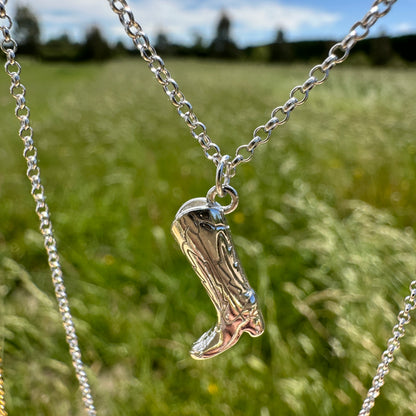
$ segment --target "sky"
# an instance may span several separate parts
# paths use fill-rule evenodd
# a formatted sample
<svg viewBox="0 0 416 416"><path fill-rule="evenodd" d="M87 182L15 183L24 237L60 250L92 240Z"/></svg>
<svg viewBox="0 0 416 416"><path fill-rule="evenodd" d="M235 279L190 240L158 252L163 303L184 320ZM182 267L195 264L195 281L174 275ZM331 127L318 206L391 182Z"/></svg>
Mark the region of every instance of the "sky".
<svg viewBox="0 0 416 416"><path fill-rule="evenodd" d="M323 39L340 40L347 34L352 24L361 19L371 6L374 0L321 0L317 1L307 0L128 0L136 19L154 42L158 32L164 32L172 42L192 44L196 36L201 36L207 43L214 37L216 25L222 12L226 12L232 21L231 32L232 38L241 47L270 43L275 37L278 29L282 29L287 40L291 41L307 39ZM119 40L128 41L119 21L106 0L36 0L35 2L26 0L12 0L7 3L7 10L13 15L16 4L27 5L34 11L38 18L44 40L66 33L74 40L82 40L89 27L97 25L108 40L114 42ZM385 33L389 35L397 35L416 33L416 0L398 0L393 6L391 12L376 23L371 32L374 35Z"/></svg>

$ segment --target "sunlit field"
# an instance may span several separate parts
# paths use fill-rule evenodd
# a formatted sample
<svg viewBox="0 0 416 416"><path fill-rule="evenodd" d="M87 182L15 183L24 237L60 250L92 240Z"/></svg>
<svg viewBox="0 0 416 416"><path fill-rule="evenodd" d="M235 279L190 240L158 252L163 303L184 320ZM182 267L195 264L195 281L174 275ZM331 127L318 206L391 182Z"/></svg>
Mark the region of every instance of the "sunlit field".
<svg viewBox="0 0 416 416"><path fill-rule="evenodd" d="M258 339L245 334L234 348L211 361L193 361L188 354L191 344L216 321L216 313L201 283L170 235L170 225L179 207L190 198L204 196L215 181L215 166L208 161L143 62L138 59L92 65L44 64L24 60L22 75L39 153L39 161L63 264L70 303L99 415L212 416L357 415L361 405L416 270L416 104L416 74L414 69L369 69L344 65L333 70L326 84L314 88L307 103L295 110L286 125L275 130L269 143L257 149L252 163L240 166L231 183L240 195L240 206L228 218L243 268L259 297L266 323L266 332ZM59 318L26 171L7 75L0 76L0 285L2 304L0 323L4 336L4 373L9 415L83 415L82 405ZM210 135L225 153L233 155L237 146L250 141L254 128L268 120L272 109L288 100L290 89L306 80L311 65L285 66L174 60L166 63ZM373 412L374 416L416 414L416 320L411 322Z"/></svg>

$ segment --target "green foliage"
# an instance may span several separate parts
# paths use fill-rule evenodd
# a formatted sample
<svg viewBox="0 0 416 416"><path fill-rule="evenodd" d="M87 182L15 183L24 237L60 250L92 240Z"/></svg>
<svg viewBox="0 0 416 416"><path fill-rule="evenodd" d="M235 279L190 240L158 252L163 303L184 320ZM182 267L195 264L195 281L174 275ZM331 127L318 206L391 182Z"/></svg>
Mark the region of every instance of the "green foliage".
<svg viewBox="0 0 416 416"><path fill-rule="evenodd" d="M16 39L19 45L19 52L30 55L37 55L39 50L40 42L40 29L39 25L38 20L35 14L29 7L25 6L18 6L16 10L15 20L16 24Z"/></svg>
<svg viewBox="0 0 416 416"><path fill-rule="evenodd" d="M88 365L100 415L246 415L357 415L415 269L416 171L415 117L404 110L412 107L416 83L414 71L336 68L325 85L312 91L308 103L295 111L287 125L277 129L268 145L257 150L253 163L240 167L232 183L240 194L240 207L229 219L243 266L261 301L267 325L266 333L256 340L244 335L235 348L208 362L192 362L187 352L192 342L215 322L215 312L202 286L170 236L169 227L178 207L189 198L205 195L214 180L214 166L208 161L142 62L126 60L98 65L41 64L23 61L22 79L27 88L42 174L66 275L66 283L85 361ZM2 317L5 340L4 366L8 408L11 415L82 415L80 399L60 324L22 158L6 75L0 79L0 200L0 286L4 305ZM212 137L230 155L236 146L250 141L252 129L269 118L270 109L285 102L291 88L306 79L308 68L175 60L168 65ZM374 416L416 414L416 375L415 330L412 322L374 409Z"/></svg>
<svg viewBox="0 0 416 416"><path fill-rule="evenodd" d="M82 45L78 44L72 42L68 36L65 34L55 39L52 39L43 44L41 52L41 58L46 61L50 60L59 61L75 61L81 59L81 53Z"/></svg>
<svg viewBox="0 0 416 416"><path fill-rule="evenodd" d="M84 44L82 46L80 60L87 60L102 61L111 58L111 49L106 41L102 35L100 30L98 26L93 26L87 32Z"/></svg>

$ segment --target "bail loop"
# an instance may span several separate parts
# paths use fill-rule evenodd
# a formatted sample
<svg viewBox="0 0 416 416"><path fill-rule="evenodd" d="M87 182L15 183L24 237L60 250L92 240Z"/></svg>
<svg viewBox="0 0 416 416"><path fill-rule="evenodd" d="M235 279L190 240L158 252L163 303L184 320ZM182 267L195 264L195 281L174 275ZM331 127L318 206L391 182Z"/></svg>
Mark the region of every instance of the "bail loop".
<svg viewBox="0 0 416 416"><path fill-rule="evenodd" d="M234 211L237 207L239 202L239 198L236 190L232 187L228 185L223 185L221 188L223 192L223 197L226 194L230 195L231 199L231 203L229 205L223 206L224 214L228 214ZM208 203L214 204L215 202L215 198L217 195L221 197L222 197L218 192L216 186L214 186L208 191L206 199L207 197Z"/></svg>
<svg viewBox="0 0 416 416"><path fill-rule="evenodd" d="M229 186L230 180L229 170L230 168L230 162L229 164L230 156L228 155L224 155L218 164L216 172L216 182L215 186L216 192L221 198L225 196L224 189L227 186Z"/></svg>

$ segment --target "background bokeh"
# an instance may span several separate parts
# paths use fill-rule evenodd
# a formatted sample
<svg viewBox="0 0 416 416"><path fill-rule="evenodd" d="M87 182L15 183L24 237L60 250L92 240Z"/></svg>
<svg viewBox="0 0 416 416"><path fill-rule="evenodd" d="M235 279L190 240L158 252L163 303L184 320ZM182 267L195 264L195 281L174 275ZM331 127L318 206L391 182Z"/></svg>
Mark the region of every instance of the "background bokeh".
<svg viewBox="0 0 416 416"><path fill-rule="evenodd" d="M241 166L232 184L240 194L240 207L229 218L239 255L252 286L257 290L268 330L257 340L244 335L236 347L217 358L206 362L194 362L187 353L191 343L215 321L215 312L198 279L170 236L170 224L182 202L205 194L214 181L215 170L195 142L141 61L128 59L98 65L46 64L24 60L22 77L27 88L42 175L63 262L70 301L100 415L350 415L357 414L415 270L415 194L416 158L414 102L415 74L413 69L336 68L325 85L314 89L307 104L296 110L287 124L275 131L269 144L258 149L252 163ZM4 362L8 407L11 415L47 415L82 414L80 399L59 320L28 182L11 101L8 96L8 78L0 78L1 96L0 198L1 202L0 265L5 343ZM214 140L229 154L239 145L249 141L253 128L268 119L269 110L286 100L290 89L305 78L308 67L172 59L167 63ZM415 329L411 326L374 410L375 415L407 415L415 413Z"/></svg>

